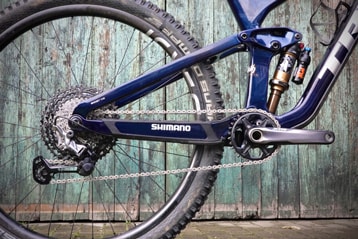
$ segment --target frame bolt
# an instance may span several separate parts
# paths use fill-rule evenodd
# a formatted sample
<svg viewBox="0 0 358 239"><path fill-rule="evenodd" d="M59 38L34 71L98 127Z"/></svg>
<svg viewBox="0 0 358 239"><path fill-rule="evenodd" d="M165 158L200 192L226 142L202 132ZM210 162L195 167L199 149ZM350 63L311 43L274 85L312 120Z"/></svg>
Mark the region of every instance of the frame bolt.
<svg viewBox="0 0 358 239"><path fill-rule="evenodd" d="M247 33L242 33L241 36L242 39L245 40L249 37L248 36Z"/></svg>
<svg viewBox="0 0 358 239"><path fill-rule="evenodd" d="M277 50L281 47L281 46L280 42L276 41L272 41L271 44L271 48Z"/></svg>
<svg viewBox="0 0 358 239"><path fill-rule="evenodd" d="M300 33L296 33L295 36L296 41L297 40L301 40L302 39L302 35Z"/></svg>

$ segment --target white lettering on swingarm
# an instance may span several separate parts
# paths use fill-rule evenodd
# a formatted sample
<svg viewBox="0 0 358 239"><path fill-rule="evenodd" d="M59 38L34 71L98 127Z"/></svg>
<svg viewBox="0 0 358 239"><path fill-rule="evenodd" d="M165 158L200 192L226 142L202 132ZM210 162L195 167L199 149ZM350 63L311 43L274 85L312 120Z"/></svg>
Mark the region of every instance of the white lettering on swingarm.
<svg viewBox="0 0 358 239"><path fill-rule="evenodd" d="M186 132L190 132L191 130L191 126L189 125L184 125L166 124L152 124L151 126L151 130L154 131L173 131Z"/></svg>

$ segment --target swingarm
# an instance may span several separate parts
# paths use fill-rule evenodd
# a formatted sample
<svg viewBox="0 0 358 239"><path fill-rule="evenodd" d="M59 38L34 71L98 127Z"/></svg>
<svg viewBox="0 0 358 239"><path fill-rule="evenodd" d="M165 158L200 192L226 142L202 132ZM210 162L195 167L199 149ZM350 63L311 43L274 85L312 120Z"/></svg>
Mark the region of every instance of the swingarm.
<svg viewBox="0 0 358 239"><path fill-rule="evenodd" d="M91 120L85 119L80 116L72 116L71 120L73 130L87 130L101 134L120 138L148 140L168 142L174 142L186 144L196 144L200 145L211 144L224 144L228 146L239 145L239 141L233 135L240 134L240 138L243 138L245 142L253 145L282 144L331 144L334 140L334 133L330 131L295 129L286 129L280 128L279 123L268 113L261 110L249 109L227 118L221 120L209 121L166 121L144 120L133 120L111 119Z"/></svg>

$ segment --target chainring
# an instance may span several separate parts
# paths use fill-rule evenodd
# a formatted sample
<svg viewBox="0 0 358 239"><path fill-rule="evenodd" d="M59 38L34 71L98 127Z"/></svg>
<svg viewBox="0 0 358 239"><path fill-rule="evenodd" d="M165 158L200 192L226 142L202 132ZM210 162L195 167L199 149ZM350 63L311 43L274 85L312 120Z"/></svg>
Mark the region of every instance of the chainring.
<svg viewBox="0 0 358 239"><path fill-rule="evenodd" d="M55 124L66 132L70 130L69 120L75 107L81 102L94 96L100 93L99 91L93 88L89 88L78 86L62 91L60 91L49 100L42 114L41 121L41 133L42 139L47 147L56 157L63 158L68 158L69 154L66 150L62 150L57 147L58 139L54 129L53 128ZM114 147L116 140L114 137L105 136L84 130L80 132L76 132L73 139L78 144L84 145L92 151L96 156L98 160L103 157ZM97 110L90 113L87 118L90 119L97 119L102 117L101 110ZM106 106L106 109L112 109L112 106Z"/></svg>
<svg viewBox="0 0 358 239"><path fill-rule="evenodd" d="M239 154L244 158L250 160L262 160L269 157L279 149L280 145L274 144L270 144L264 145L260 144L256 144L250 141L247 134L248 130L257 127L261 127L280 128L279 124L272 115L264 111L260 110L254 110L238 115L233 123L231 130L231 143L235 150Z"/></svg>

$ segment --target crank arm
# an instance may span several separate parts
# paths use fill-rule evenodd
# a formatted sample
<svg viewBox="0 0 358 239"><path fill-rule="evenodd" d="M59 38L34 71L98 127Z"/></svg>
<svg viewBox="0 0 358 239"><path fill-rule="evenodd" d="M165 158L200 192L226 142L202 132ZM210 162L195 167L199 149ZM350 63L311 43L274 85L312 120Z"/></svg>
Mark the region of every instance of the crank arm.
<svg viewBox="0 0 358 239"><path fill-rule="evenodd" d="M249 129L247 133L250 141L257 144L330 144L334 142L335 138L334 133L330 131L318 130L291 129L283 128L274 128L257 127Z"/></svg>

